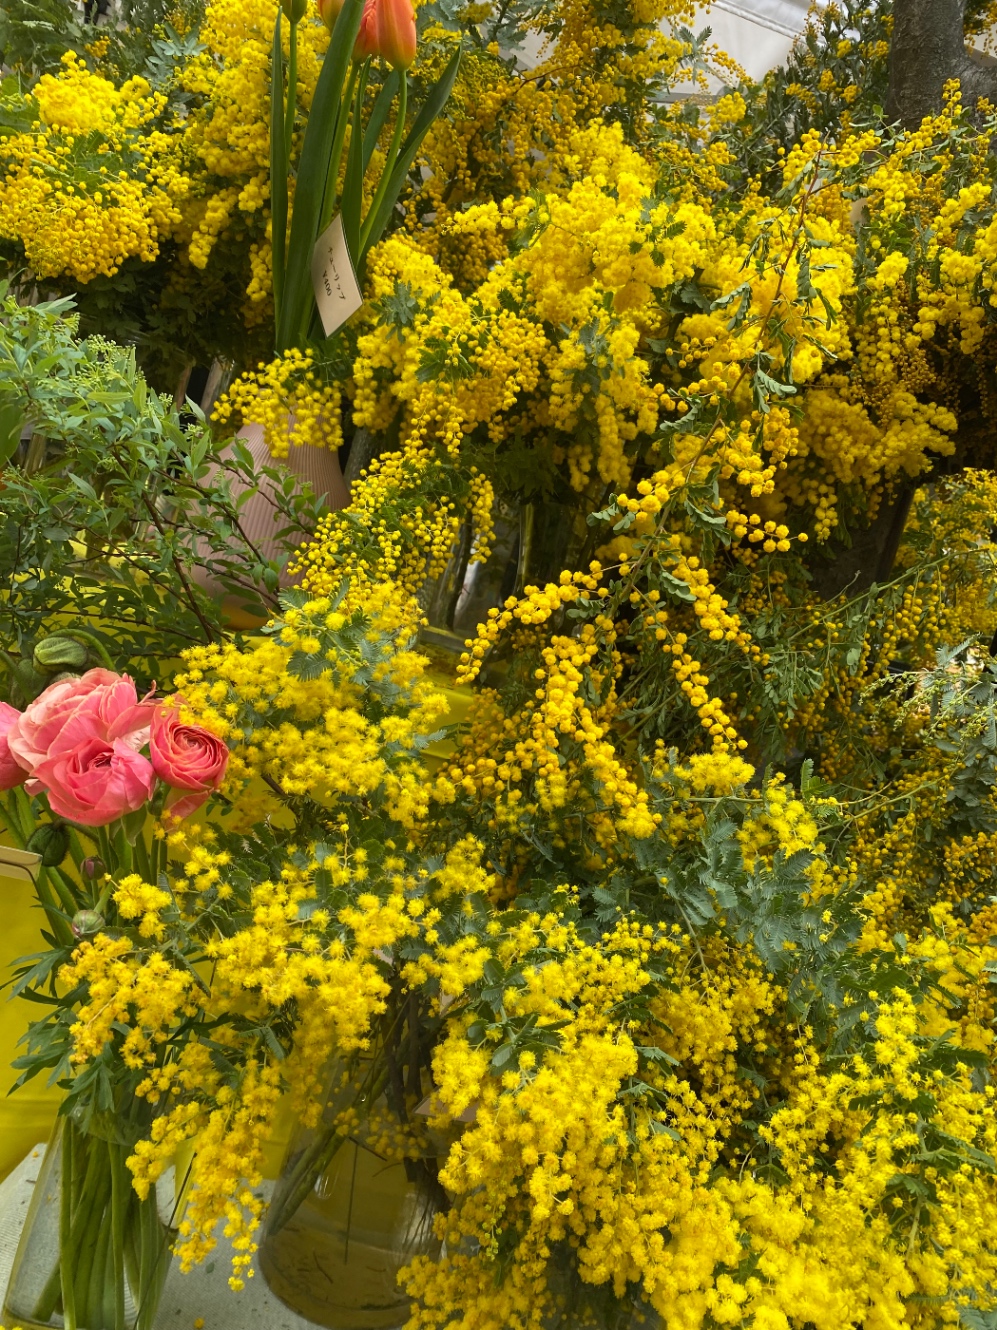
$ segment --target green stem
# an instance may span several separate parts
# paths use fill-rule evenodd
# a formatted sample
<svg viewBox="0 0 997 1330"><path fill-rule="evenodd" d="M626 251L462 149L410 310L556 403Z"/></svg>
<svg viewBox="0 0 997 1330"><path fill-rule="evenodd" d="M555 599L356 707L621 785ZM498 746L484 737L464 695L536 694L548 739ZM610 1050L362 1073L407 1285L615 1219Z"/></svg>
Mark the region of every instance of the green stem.
<svg viewBox="0 0 997 1330"><path fill-rule="evenodd" d="M135 1301L138 1301L140 1287L138 1246L141 1215L141 1203L136 1195L130 1193L129 1215L125 1230L124 1257L126 1276Z"/></svg>
<svg viewBox="0 0 997 1330"><path fill-rule="evenodd" d="M272 1205L268 1216L267 1231L269 1236L278 1233L294 1215L301 1204L314 1187L315 1183L331 1162L335 1155L350 1137L333 1131L322 1135L305 1153L296 1165L287 1190L276 1207Z"/></svg>
<svg viewBox="0 0 997 1330"><path fill-rule="evenodd" d="M25 833L29 837L36 824L31 799L22 785L14 789L13 793L22 827L27 829Z"/></svg>
<svg viewBox="0 0 997 1330"><path fill-rule="evenodd" d="M93 1283L102 1277L96 1268L99 1245L107 1199L108 1182L101 1143L91 1136L88 1141L91 1157L87 1182L93 1176L92 1190L81 1197L80 1207L74 1227L74 1238L79 1229L78 1243L71 1240L70 1252L61 1254L61 1259L68 1264L71 1277L76 1279L75 1299L78 1314L86 1317L84 1330L96 1330L90 1323Z"/></svg>
<svg viewBox="0 0 997 1330"><path fill-rule="evenodd" d="M115 888L115 883L109 880L104 886L99 896L96 900L93 907L95 912L103 916L107 910L109 902Z"/></svg>
<svg viewBox="0 0 997 1330"><path fill-rule="evenodd" d="M80 875L83 882L82 866L83 860L91 856L80 841L78 829L66 823L69 834L70 846L70 856ZM87 833L94 839L95 844L98 843L94 829L86 828Z"/></svg>
<svg viewBox="0 0 997 1330"><path fill-rule="evenodd" d="M146 1210L149 1197L155 1198L155 1186L152 1186L146 1201L139 1205L137 1217L138 1241L138 1277L137 1282L133 1289L133 1294L136 1305L142 1307L150 1277L150 1251L148 1233L148 1224L146 1220Z"/></svg>
<svg viewBox="0 0 997 1330"><path fill-rule="evenodd" d="M122 1147L111 1142L108 1147L111 1169L111 1275L113 1286L113 1330L125 1330L125 1294L124 1239L125 1224L130 1188L130 1182L124 1161Z"/></svg>
<svg viewBox="0 0 997 1330"><path fill-rule="evenodd" d="M144 1233L145 1257L145 1277L135 1299L138 1310L134 1330L150 1330L155 1319L162 1290L169 1267L167 1235L159 1216L156 1191L153 1187L145 1200L140 1203L140 1223Z"/></svg>
<svg viewBox="0 0 997 1330"><path fill-rule="evenodd" d="M45 914L50 927L59 945L63 947L72 948L75 942L70 925L64 917L57 902L50 894L48 884L49 870L40 865L34 880L35 894Z"/></svg>
<svg viewBox="0 0 997 1330"><path fill-rule="evenodd" d="M155 885L155 880L152 874L152 868L148 851L144 840L144 836L141 832L136 839L133 849L136 870L141 876L144 882Z"/></svg>
<svg viewBox="0 0 997 1330"><path fill-rule="evenodd" d="M283 84L283 60L281 42L282 11L277 9L272 48L270 79L270 157L272 248L272 276L275 324L275 329L280 327L285 273L287 229L288 180L289 163L284 148L285 143L283 120L285 104Z"/></svg>
<svg viewBox="0 0 997 1330"><path fill-rule="evenodd" d="M297 39L298 23L292 21L290 26L286 105L284 125L284 139L285 161L290 161L296 110L297 60Z"/></svg>
<svg viewBox="0 0 997 1330"><path fill-rule="evenodd" d="M105 839L111 858L107 861L108 871L113 874L118 875L127 874L133 872L133 848L126 834L122 821L120 820L114 824L113 838L104 828Z"/></svg>
<svg viewBox="0 0 997 1330"><path fill-rule="evenodd" d="M93 634L81 629L74 628L67 635L75 639L81 639L93 647L106 667L113 672L117 673L117 667L104 646Z"/></svg>
<svg viewBox="0 0 997 1330"><path fill-rule="evenodd" d="M72 889L73 885L71 881L60 868L49 868L48 873L66 913L72 916L79 910L80 905Z"/></svg>
<svg viewBox="0 0 997 1330"><path fill-rule="evenodd" d="M106 1220L106 1215L101 1215L102 1221L97 1229L96 1242L88 1285L86 1330L105 1330L106 1324L104 1320L105 1290L108 1280L107 1259L110 1242L109 1226Z"/></svg>
<svg viewBox="0 0 997 1330"><path fill-rule="evenodd" d="M106 1235L106 1247L104 1261L104 1274L101 1287L100 1316L100 1330L114 1330L116 1296L113 1251L114 1229L109 1215L105 1215L104 1224Z"/></svg>
<svg viewBox="0 0 997 1330"><path fill-rule="evenodd" d="M16 848L25 849L27 837L24 831L20 817L15 793L11 792L7 797L0 802L0 807L9 833L15 842Z"/></svg>
<svg viewBox="0 0 997 1330"><path fill-rule="evenodd" d="M321 235L331 221L335 208L338 192L338 180L347 126L350 119L354 90L359 71L359 65L352 64L346 90L339 108L334 140L330 156L328 173L319 224L318 234Z"/></svg>
<svg viewBox="0 0 997 1330"><path fill-rule="evenodd" d="M62 1297L64 1330L76 1330L75 1292L71 1267L65 1255L70 1250L72 1227L72 1208L75 1166L74 1162L75 1148L73 1127L70 1121L63 1126L60 1193L60 1231L59 1254L56 1268ZM47 1321L51 1316L51 1310L42 1313L38 1318Z"/></svg>
<svg viewBox="0 0 997 1330"><path fill-rule="evenodd" d="M81 1256L84 1240L92 1234L95 1223L99 1223L105 1202L100 1185L103 1181L100 1152L94 1148L94 1142L78 1135L72 1121L67 1120L63 1126L60 1189L60 1237L57 1263L38 1299L33 1318L43 1325L50 1320L61 1294L64 1318L64 1330L76 1330L77 1308L85 1314L89 1265Z"/></svg>
<svg viewBox="0 0 997 1330"><path fill-rule="evenodd" d="M387 190L394 167L397 160L404 130L407 111L407 71L402 71L401 76L398 111L391 142L379 183L362 228L359 255L363 254L373 225Z"/></svg>
<svg viewBox="0 0 997 1330"><path fill-rule="evenodd" d="M110 840L106 826L97 827L97 839L100 857L108 873L115 871L116 865L112 852Z"/></svg>

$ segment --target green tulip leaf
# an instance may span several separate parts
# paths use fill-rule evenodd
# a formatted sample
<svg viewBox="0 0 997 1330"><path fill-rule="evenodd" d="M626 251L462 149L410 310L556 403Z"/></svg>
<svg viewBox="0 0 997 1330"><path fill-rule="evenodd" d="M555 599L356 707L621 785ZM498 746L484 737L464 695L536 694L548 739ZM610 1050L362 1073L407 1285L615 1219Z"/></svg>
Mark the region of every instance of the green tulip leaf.
<svg viewBox="0 0 997 1330"><path fill-rule="evenodd" d="M365 175L381 133L387 121L391 106L398 94L400 87L400 77L397 70L392 69L376 97L366 129L364 137L362 166Z"/></svg>
<svg viewBox="0 0 997 1330"><path fill-rule="evenodd" d="M302 145L298 168L295 199L285 266L284 299L277 328L277 350L281 351L300 342L306 335L313 308L311 284L311 260L318 233L328 168L342 97L363 10L363 0L346 0L337 19L315 89Z"/></svg>
<svg viewBox="0 0 997 1330"><path fill-rule="evenodd" d="M386 189L381 198L375 215L367 221L358 264L358 275L361 279L366 256L370 249L380 238L390 217L416 155L426 135L441 112L451 93L460 64L461 52L458 48L422 106L411 130L402 144Z"/></svg>
<svg viewBox="0 0 997 1330"><path fill-rule="evenodd" d="M365 67L357 83L352 119L351 134L344 183L342 205L342 215L344 234L350 255L355 264L359 253L361 211L363 187L363 149L365 136L362 119L363 102L366 85L367 71Z"/></svg>
<svg viewBox="0 0 997 1330"><path fill-rule="evenodd" d="M271 73L270 175L272 228L272 264L275 316L279 325L282 304L285 270L286 233L288 208L288 176L289 166L284 123L283 64L281 41L281 11L278 7L274 33Z"/></svg>

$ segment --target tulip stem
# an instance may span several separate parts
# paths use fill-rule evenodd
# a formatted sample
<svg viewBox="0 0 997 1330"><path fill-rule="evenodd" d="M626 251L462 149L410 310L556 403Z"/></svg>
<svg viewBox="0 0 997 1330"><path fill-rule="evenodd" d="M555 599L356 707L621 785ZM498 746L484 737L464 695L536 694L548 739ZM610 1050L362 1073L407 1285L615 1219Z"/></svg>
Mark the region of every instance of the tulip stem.
<svg viewBox="0 0 997 1330"><path fill-rule="evenodd" d="M398 156L407 113L407 71L402 70L399 93L399 101L395 126L382 174L361 231L359 254L356 259L359 263L359 256L364 254L371 230L388 187Z"/></svg>
<svg viewBox="0 0 997 1330"><path fill-rule="evenodd" d="M338 191L338 179L347 126L349 120L359 67L355 62L351 67L348 83L339 108L334 139L330 157L323 204L319 225L319 236L324 231L331 221L335 208Z"/></svg>
<svg viewBox="0 0 997 1330"><path fill-rule="evenodd" d="M286 106L284 122L284 139L285 159L289 164L291 151L296 110L297 60L297 39L298 23L292 20L290 24Z"/></svg>
<svg viewBox="0 0 997 1330"><path fill-rule="evenodd" d="M283 59L281 41L282 9L277 10L271 59L270 84L270 166L271 188L272 284L274 305L275 329L280 327L284 285L287 235L288 174L289 166L287 153L283 151L285 142L283 121L285 104L283 85Z"/></svg>

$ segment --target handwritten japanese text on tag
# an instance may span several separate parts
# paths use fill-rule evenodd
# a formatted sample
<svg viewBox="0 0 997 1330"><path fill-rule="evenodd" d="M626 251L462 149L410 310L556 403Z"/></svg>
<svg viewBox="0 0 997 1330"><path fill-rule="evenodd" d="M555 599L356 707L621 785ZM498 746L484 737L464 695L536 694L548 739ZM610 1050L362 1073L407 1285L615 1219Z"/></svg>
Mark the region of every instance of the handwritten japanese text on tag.
<svg viewBox="0 0 997 1330"><path fill-rule="evenodd" d="M363 301L346 243L341 216L337 215L317 239L312 259L312 280L317 307L326 337L330 336L355 312L362 306Z"/></svg>

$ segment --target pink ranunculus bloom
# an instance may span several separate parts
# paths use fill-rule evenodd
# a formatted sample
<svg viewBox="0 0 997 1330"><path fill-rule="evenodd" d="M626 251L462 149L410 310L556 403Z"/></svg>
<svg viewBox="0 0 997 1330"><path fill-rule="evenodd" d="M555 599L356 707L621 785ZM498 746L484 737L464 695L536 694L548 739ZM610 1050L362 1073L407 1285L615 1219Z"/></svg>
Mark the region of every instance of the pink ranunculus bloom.
<svg viewBox="0 0 997 1330"><path fill-rule="evenodd" d="M150 761L138 753L129 736L108 738L106 726L92 713L72 716L63 727L45 759L34 768L34 778L47 794L50 807L57 816L88 826L103 826L139 809L152 797L157 781Z"/></svg>
<svg viewBox="0 0 997 1330"><path fill-rule="evenodd" d="M172 705L157 706L153 716L150 739L150 759L156 775L175 792L168 797L165 808L176 818L186 817L204 803L212 792L222 784L229 760L229 752L223 741L203 727L186 724L181 720L179 708L175 701Z"/></svg>
<svg viewBox="0 0 997 1330"><path fill-rule="evenodd" d="M136 752L147 743L153 703L139 702L133 681L126 675L118 675L104 668L94 668L78 678L51 684L28 706L7 731L7 743L14 758L34 778L37 767L48 759L51 750L68 722L77 716L88 715L94 719L105 737L110 740L121 739Z"/></svg>
<svg viewBox="0 0 997 1330"><path fill-rule="evenodd" d="M0 791L10 790L24 783L28 775L27 771L14 757L10 751L8 741L8 735L11 728L21 715L17 709L4 702L0 702Z"/></svg>

